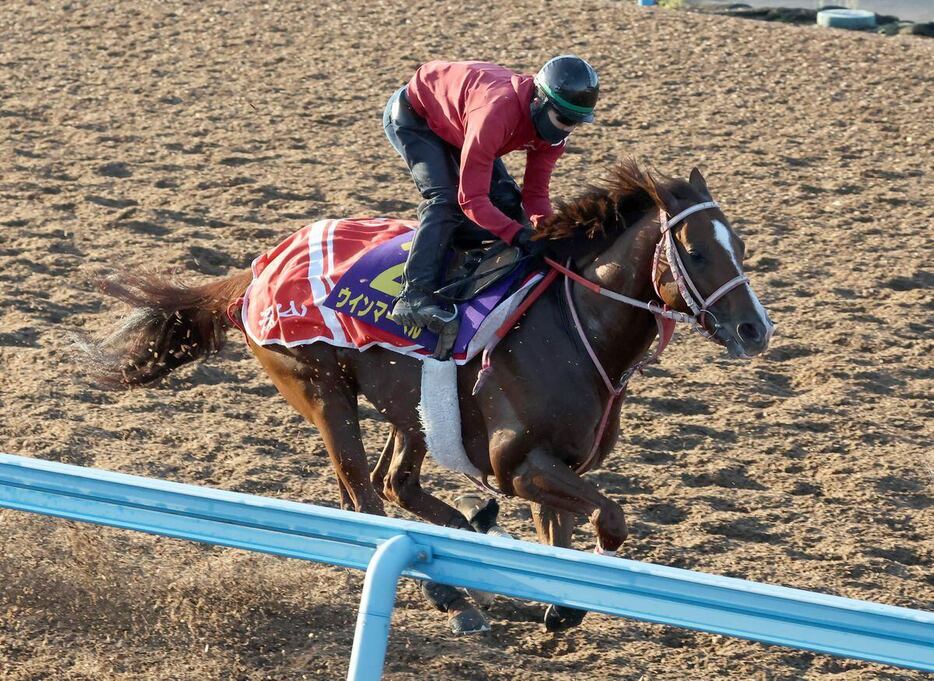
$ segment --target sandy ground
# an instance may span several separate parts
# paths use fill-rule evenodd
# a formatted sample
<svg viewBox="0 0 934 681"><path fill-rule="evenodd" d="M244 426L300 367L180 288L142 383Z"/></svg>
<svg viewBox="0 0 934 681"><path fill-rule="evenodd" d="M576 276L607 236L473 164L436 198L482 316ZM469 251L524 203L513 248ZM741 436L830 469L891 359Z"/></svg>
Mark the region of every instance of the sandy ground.
<svg viewBox="0 0 934 681"><path fill-rule="evenodd" d="M435 57L489 59L531 72L552 54L573 50L592 61L604 76L599 122L576 135L555 176L555 195L570 197L627 153L676 175L698 165L749 247L748 270L780 330L769 353L751 362L729 361L719 349L683 333L661 363L632 385L619 446L595 479L628 507L633 530L626 557L929 610L934 599L931 428L932 141L934 40L891 38L653 10L607 1L493 3L467 12L458 3L418 0L406 10L390 2L97 2L31 3L0 3L0 451L329 505L338 501L321 441L276 393L236 336L218 359L181 371L156 389L114 394L87 386L69 349L68 331L104 332L124 312L95 293L87 280L101 268L154 266L184 272L195 280L234 271L311 218L412 213L418 196L381 132L384 99L422 62ZM359 573L3 511L0 515L0 677L5 681L52 679L340 679L346 672L361 578ZM543 631L540 605L498 603L490 635L455 639L409 582L401 585L385 678L402 679L921 679L922 674L591 614L582 628L556 636ZM503 522L522 537L533 537L525 505L510 501ZM466 488L433 468L426 483L449 497ZM378 449L385 429L371 409L364 424L370 448ZM582 526L576 545L592 548L592 533Z"/></svg>

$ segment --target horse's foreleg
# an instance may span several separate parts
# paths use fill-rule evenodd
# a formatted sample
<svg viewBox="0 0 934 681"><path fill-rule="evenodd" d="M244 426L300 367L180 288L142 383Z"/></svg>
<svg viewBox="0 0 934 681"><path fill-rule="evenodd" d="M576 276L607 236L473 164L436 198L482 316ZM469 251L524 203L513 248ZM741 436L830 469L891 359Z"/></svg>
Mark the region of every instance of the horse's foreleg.
<svg viewBox="0 0 934 681"><path fill-rule="evenodd" d="M406 435L398 435L383 494L404 509L429 522L459 529L472 529L466 518L458 511L441 500L429 494L422 489L419 481L422 464L427 453L423 435L419 432L410 431ZM436 608L448 614L453 633L471 633L488 631L489 625L481 612L472 606L460 591L451 586L430 582L422 582L422 591L429 602Z"/></svg>
<svg viewBox="0 0 934 681"><path fill-rule="evenodd" d="M599 549L614 551L620 547L628 534L624 513L619 504L603 496L595 486L575 473L565 464L543 448L536 448L529 452L518 466L507 472L506 480L500 479L500 470L497 474L501 487L510 487L518 497L550 507L555 510L589 517L596 530Z"/></svg>
<svg viewBox="0 0 934 681"><path fill-rule="evenodd" d="M577 523L574 514L544 506L538 503L532 502L531 507L533 519L540 542L569 549L573 530ZM545 613L544 622L547 629L552 632L565 630L580 625L587 611L553 604L548 606Z"/></svg>
<svg viewBox="0 0 934 681"><path fill-rule="evenodd" d="M572 513L552 508L532 501L530 505L533 520L539 540L550 545L566 548L570 548L573 531L577 524L576 516Z"/></svg>

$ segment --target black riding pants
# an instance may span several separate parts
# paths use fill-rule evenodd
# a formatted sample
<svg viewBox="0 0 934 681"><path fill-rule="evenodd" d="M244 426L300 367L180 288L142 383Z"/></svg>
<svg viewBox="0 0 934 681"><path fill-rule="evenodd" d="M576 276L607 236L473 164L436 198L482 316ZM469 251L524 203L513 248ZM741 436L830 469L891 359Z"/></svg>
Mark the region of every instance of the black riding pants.
<svg viewBox="0 0 934 681"><path fill-rule="evenodd" d="M430 129L425 119L418 115L411 106L403 87L389 99L383 115L384 130L391 144L404 160L423 199L418 209L419 228L414 238L405 270L406 284L429 294L441 286L440 271L443 256L452 240L479 241L496 238L493 234L477 226L464 215L458 203L460 150L447 143ZM523 212L519 187L500 158L494 162L489 198L497 208L510 217L521 222L528 222Z"/></svg>

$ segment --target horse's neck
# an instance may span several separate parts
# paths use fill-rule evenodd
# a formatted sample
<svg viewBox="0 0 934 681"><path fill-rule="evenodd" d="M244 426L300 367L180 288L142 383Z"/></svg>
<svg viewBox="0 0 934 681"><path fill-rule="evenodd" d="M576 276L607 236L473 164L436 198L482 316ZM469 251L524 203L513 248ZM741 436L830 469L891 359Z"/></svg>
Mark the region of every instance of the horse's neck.
<svg viewBox="0 0 934 681"><path fill-rule="evenodd" d="M610 379L615 381L644 355L656 334L657 327L653 318L647 311L601 296L575 284L573 293L585 332ZM605 288L642 301L654 298L651 276L655 245L659 238L659 228L655 220L655 213L651 210L639 221L627 229L611 245L584 268L584 276Z"/></svg>

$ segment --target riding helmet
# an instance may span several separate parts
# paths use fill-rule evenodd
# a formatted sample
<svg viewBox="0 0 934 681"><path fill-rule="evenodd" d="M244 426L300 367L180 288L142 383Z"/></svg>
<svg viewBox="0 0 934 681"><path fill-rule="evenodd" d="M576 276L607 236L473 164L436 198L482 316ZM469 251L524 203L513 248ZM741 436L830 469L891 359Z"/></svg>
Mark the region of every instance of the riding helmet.
<svg viewBox="0 0 934 681"><path fill-rule="evenodd" d="M594 110L599 94L599 80L596 72L591 65L579 57L572 55L563 55L550 59L534 77L538 98L545 100L564 118L579 123L588 123L594 120Z"/></svg>

